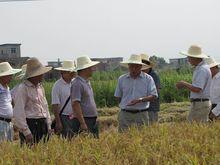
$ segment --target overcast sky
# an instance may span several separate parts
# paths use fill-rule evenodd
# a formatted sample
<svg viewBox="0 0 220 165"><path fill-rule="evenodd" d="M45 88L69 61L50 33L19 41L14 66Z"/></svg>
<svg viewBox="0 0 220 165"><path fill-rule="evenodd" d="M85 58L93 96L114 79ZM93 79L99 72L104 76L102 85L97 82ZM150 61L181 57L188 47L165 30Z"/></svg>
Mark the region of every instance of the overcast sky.
<svg viewBox="0 0 220 165"><path fill-rule="evenodd" d="M38 57L44 63L49 60L66 59L75 59L80 56L85 54L91 57L123 57L127 58L134 53L146 53L150 55L155 54L166 59L180 57L185 57L179 55L179 51L187 50L191 44L197 44L201 45L205 53L220 60L220 0L40 0L42 1L18 2L0 2L0 44L9 43L21 43L22 56Z"/></svg>

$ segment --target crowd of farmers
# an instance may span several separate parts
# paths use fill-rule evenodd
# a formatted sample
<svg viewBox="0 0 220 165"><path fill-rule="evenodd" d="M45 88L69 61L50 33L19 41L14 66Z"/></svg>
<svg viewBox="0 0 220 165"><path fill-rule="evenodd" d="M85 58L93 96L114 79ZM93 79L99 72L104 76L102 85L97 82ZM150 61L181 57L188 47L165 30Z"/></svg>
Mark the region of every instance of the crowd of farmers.
<svg viewBox="0 0 220 165"><path fill-rule="evenodd" d="M26 144L31 145L42 141L46 142L53 133L60 135L63 138L71 139L82 133L87 133L99 139L98 114L92 87L89 80L99 63L98 61L93 61L87 56L82 56L76 59L76 66L74 61L68 60L63 61L62 66L54 69L60 72L61 77L54 83L51 95L52 112L56 118L52 121L49 111L44 88L42 84L44 74L50 71L52 67L43 66L41 62L35 57L28 59L21 69L13 69L8 62L4 62L0 63L0 142L6 140L13 141L14 131L13 125L18 128L21 145ZM128 73L121 75L118 80L114 95L118 101L120 110L118 114L118 131L122 132L126 131L132 126L139 128L153 124L158 121L158 112L160 109L160 102L159 98L160 88L160 80L158 75L154 70L155 65L146 54L138 55L134 54L127 60L120 63L128 68ZM187 56L189 63L194 66L192 82L180 81L175 83L178 90L185 89L190 90L190 99L191 105L188 117L189 123L203 123L218 120L220 117L220 78L219 63L209 56L203 53L201 47L192 44L186 52L180 52L180 54ZM13 78L23 81L10 90L8 85Z"/></svg>

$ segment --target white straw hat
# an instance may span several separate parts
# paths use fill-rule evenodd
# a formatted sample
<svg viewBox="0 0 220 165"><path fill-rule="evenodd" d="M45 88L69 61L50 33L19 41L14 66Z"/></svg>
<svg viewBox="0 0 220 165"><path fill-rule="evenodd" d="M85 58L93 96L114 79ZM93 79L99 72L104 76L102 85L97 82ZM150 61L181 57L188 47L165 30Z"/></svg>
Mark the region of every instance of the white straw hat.
<svg viewBox="0 0 220 165"><path fill-rule="evenodd" d="M0 64L0 77L4 76L11 75L15 74L21 71L21 69L13 69L9 63L7 62L3 62L1 63Z"/></svg>
<svg viewBox="0 0 220 165"><path fill-rule="evenodd" d="M46 73L52 69L52 67L47 67L43 66L37 58L34 57L27 60L27 66L25 76L26 79L33 77L35 77Z"/></svg>
<svg viewBox="0 0 220 165"><path fill-rule="evenodd" d="M76 72L76 67L74 61L68 60L64 60L66 61L63 61L62 67L55 68L55 70L63 71Z"/></svg>
<svg viewBox="0 0 220 165"><path fill-rule="evenodd" d="M121 64L137 64L145 66L147 66L147 64L142 63L142 60L140 55L132 54L129 59L121 62Z"/></svg>
<svg viewBox="0 0 220 165"><path fill-rule="evenodd" d="M76 69L77 71L85 69L96 65L100 63L101 62L95 61L91 61L91 59L87 56L83 56L78 58L77 59L77 64Z"/></svg>
<svg viewBox="0 0 220 165"><path fill-rule="evenodd" d="M204 54L202 51L201 47L196 45L191 45L189 49L188 48L188 52L180 52L180 54L187 56L193 57L196 58L208 58L208 55Z"/></svg>
<svg viewBox="0 0 220 165"><path fill-rule="evenodd" d="M22 65L21 69L21 73L14 78L16 79L20 79L20 80L24 78L26 72L27 64L23 64L25 65Z"/></svg>
<svg viewBox="0 0 220 165"><path fill-rule="evenodd" d="M141 54L141 57L142 61L146 61L149 62L151 67L155 66L155 64L154 63L150 61L150 56L146 54Z"/></svg>
<svg viewBox="0 0 220 165"><path fill-rule="evenodd" d="M205 62L209 65L210 68L220 65L220 63L215 61L216 60L210 57L206 59L205 58Z"/></svg>

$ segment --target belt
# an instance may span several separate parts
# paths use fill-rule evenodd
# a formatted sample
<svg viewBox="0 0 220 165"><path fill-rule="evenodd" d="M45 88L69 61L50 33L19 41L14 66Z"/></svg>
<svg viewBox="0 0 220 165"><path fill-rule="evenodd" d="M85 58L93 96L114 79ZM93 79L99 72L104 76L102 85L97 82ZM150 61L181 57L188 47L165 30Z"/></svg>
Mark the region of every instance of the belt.
<svg viewBox="0 0 220 165"><path fill-rule="evenodd" d="M0 120L5 121L9 123L11 122L11 119L0 117Z"/></svg>
<svg viewBox="0 0 220 165"><path fill-rule="evenodd" d="M121 109L122 111L132 113L138 113L148 111L148 109L145 109L135 110Z"/></svg>
<svg viewBox="0 0 220 165"><path fill-rule="evenodd" d="M196 98L194 99L190 99L191 102L202 102L209 101L209 99L203 98Z"/></svg>
<svg viewBox="0 0 220 165"><path fill-rule="evenodd" d="M27 122L28 121L38 122L39 120L39 122L44 121L47 119L45 118L26 118Z"/></svg>

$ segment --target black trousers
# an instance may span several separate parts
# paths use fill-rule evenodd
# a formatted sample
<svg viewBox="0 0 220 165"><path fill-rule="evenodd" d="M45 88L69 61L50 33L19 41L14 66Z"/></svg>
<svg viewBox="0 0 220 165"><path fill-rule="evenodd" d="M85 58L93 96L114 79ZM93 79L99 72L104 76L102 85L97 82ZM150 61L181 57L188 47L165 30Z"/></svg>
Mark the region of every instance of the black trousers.
<svg viewBox="0 0 220 165"><path fill-rule="evenodd" d="M26 119L27 123L27 124L32 134L33 138L33 143L37 143L42 140L45 142L49 140L48 132L48 128L46 118L41 118L37 119ZM24 144L25 142L25 137L23 133L19 132L19 136L20 138L21 144Z"/></svg>
<svg viewBox="0 0 220 165"><path fill-rule="evenodd" d="M99 133L98 124L96 120L97 120L97 117L84 117L85 122L88 128L88 131L93 134L93 135L95 138L99 138ZM80 123L78 119L77 118L73 118L72 121L72 129L75 135L80 134L81 132L80 127Z"/></svg>

